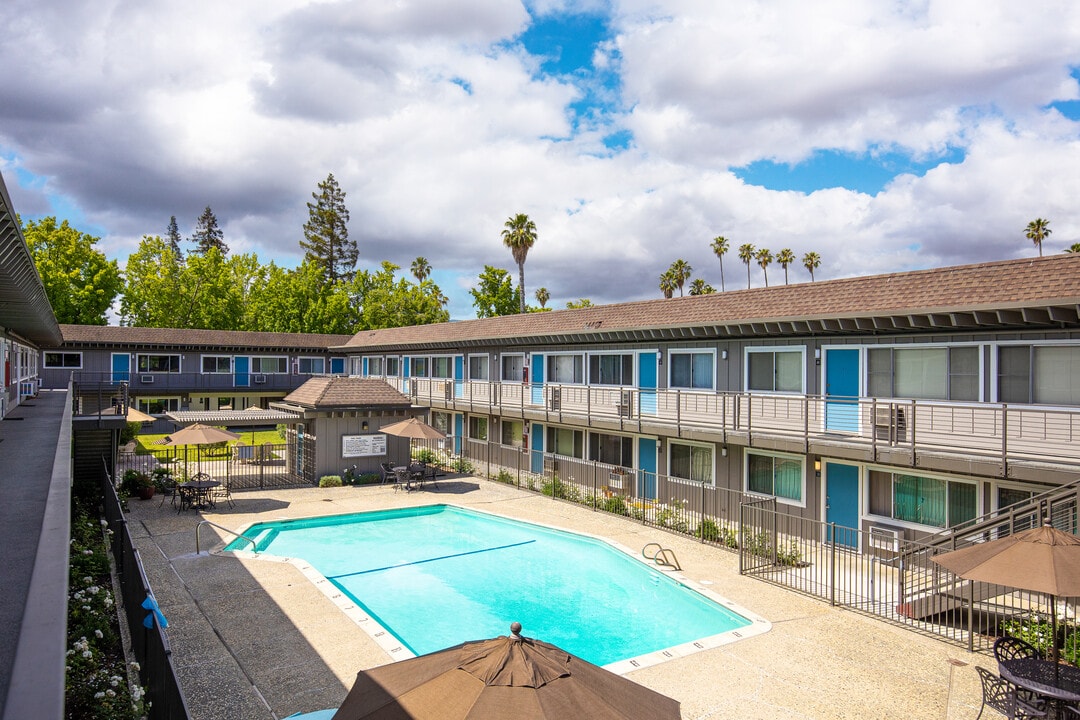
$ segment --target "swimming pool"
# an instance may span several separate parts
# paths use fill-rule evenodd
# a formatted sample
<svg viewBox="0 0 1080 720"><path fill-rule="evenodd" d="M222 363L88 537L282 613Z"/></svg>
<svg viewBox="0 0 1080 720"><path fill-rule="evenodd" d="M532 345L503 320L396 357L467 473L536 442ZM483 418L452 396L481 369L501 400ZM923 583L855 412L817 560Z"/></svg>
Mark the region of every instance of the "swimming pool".
<svg viewBox="0 0 1080 720"><path fill-rule="evenodd" d="M358 607L391 635L413 654L424 654L463 642L505 634L510 621L521 622L527 635L551 642L588 661L607 666L629 663L629 669L762 632L769 628L768 622L718 597L710 598L603 541L568 532L447 505L430 506L254 524L243 533L256 541L260 554L302 559ZM237 539L225 549L239 552L251 544Z"/></svg>

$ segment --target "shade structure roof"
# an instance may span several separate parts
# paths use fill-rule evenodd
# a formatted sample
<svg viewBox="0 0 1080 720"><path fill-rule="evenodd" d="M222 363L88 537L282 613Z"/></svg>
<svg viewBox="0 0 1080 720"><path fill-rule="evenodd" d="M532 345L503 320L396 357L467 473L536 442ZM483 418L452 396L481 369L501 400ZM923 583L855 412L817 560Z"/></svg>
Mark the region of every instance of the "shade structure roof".
<svg viewBox="0 0 1080 720"><path fill-rule="evenodd" d="M585 718L592 720L676 720L680 717L679 702L539 640L525 638L514 632L509 636L459 645L445 650L360 672L354 685L333 720L531 720Z"/></svg>
<svg viewBox="0 0 1080 720"><path fill-rule="evenodd" d="M213 411L178 411L166 413L166 418L183 425L194 423L199 423L211 425L246 426L281 424L288 424L302 419L298 414L282 410L255 408L250 408L240 411L223 410Z"/></svg>

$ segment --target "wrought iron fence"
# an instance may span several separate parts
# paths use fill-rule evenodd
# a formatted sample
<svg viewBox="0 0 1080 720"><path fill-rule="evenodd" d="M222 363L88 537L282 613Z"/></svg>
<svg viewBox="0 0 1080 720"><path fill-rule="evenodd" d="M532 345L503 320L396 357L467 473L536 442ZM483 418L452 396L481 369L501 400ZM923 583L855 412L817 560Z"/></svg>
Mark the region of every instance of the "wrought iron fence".
<svg viewBox="0 0 1080 720"><path fill-rule="evenodd" d="M312 479L296 474L290 458L294 457L296 445L294 441L283 443L266 443L255 445L159 447L148 448L145 454L126 453L119 456L117 468L120 476L128 470L136 470L152 477L157 472L168 472L169 477L178 482L182 482L199 472L208 473L217 480L228 484L231 490L278 488L313 483ZM304 442L308 453L314 453L314 439L305 437Z"/></svg>

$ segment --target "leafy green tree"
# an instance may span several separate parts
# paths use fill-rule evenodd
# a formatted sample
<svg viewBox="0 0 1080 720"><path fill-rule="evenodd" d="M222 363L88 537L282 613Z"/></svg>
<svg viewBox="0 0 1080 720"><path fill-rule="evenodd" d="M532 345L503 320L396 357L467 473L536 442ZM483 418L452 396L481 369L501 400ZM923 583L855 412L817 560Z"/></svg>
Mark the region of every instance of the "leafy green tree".
<svg viewBox="0 0 1080 720"><path fill-rule="evenodd" d="M1037 218L1027 224L1025 231L1025 237L1032 241L1039 250L1039 256L1042 257L1042 241L1053 232L1049 227L1050 220L1041 218Z"/></svg>
<svg viewBox="0 0 1080 720"><path fill-rule="evenodd" d="M659 278L659 288L666 299L671 299L677 286L676 278L670 269L661 274Z"/></svg>
<svg viewBox="0 0 1080 720"><path fill-rule="evenodd" d="M312 192L314 203L307 203L309 218L303 227L305 239L300 241L300 247L306 251L305 260L313 262L322 268L325 282L332 284L339 280L351 281L358 256L358 250L355 240L349 240L347 225L350 217L345 202L345 195L331 172L325 181L318 183L318 192Z"/></svg>
<svg viewBox="0 0 1080 720"><path fill-rule="evenodd" d="M173 252L182 259L182 253L180 243L182 239L180 234L175 214L170 219L167 229L166 237Z"/></svg>
<svg viewBox="0 0 1080 720"><path fill-rule="evenodd" d="M176 313L183 292L182 257L172 250L170 243L159 236L144 236L136 250L128 258L124 274L125 281L120 306L120 320L123 325L138 327L183 327Z"/></svg>
<svg viewBox="0 0 1080 720"><path fill-rule="evenodd" d="M536 224L525 214L520 213L510 217L506 222L501 235L505 246L511 250L513 258L519 269L519 283L518 294L520 301L520 313L526 312L525 295L524 265L528 252L534 244L537 238Z"/></svg>
<svg viewBox="0 0 1080 720"><path fill-rule="evenodd" d="M273 332L351 334L360 329L360 310L352 295L352 285L341 282L326 284L321 265L305 260L298 268L291 270L279 268L273 263L261 268L249 306L248 329Z"/></svg>
<svg viewBox="0 0 1080 720"><path fill-rule="evenodd" d="M683 289L685 284L689 279L693 270L692 266L686 261L682 259L677 259L670 267L668 272L670 272L680 293L680 296L683 296Z"/></svg>
<svg viewBox="0 0 1080 720"><path fill-rule="evenodd" d="M802 259L803 266L807 269L810 274L812 283L814 280L814 270L819 267L821 263L821 259L817 252L807 252Z"/></svg>
<svg viewBox="0 0 1080 720"><path fill-rule="evenodd" d="M713 294L716 292L715 288L700 278L696 278L691 284L689 294L692 296L698 296L702 295Z"/></svg>
<svg viewBox="0 0 1080 720"><path fill-rule="evenodd" d="M411 271L414 277L421 283L429 277L431 272L431 267L426 258L419 256L412 262Z"/></svg>
<svg viewBox="0 0 1080 720"><path fill-rule="evenodd" d="M729 241L722 236L718 236L712 241L711 248L713 252L717 257L720 262L721 282L721 291L725 291L723 264L723 257L729 250Z"/></svg>
<svg viewBox="0 0 1080 720"><path fill-rule="evenodd" d="M765 283L765 286L768 287L767 269L768 265L772 263L773 259L772 253L766 248L761 248L756 252L755 257L756 261L763 270Z"/></svg>
<svg viewBox="0 0 1080 720"><path fill-rule="evenodd" d="M515 292L509 271L485 265L484 270L480 273L477 286L469 291L473 298L473 304L477 311L477 318L485 318L515 314L520 309L520 289Z"/></svg>
<svg viewBox="0 0 1080 720"><path fill-rule="evenodd" d="M580 298L575 301L569 301L565 304L567 309L579 309L589 307L593 307L593 304L591 300L587 298Z"/></svg>
<svg viewBox="0 0 1080 720"><path fill-rule="evenodd" d="M1070 247L1065 250L1066 253L1080 253L1080 242L1076 243L1073 243Z"/></svg>
<svg viewBox="0 0 1080 720"><path fill-rule="evenodd" d="M400 266L384 261L377 273L359 272L352 284L352 295L360 300L360 329L375 329L421 325L449 321L449 313L444 309L445 299L437 285L428 281L416 285L403 278L397 279L395 275Z"/></svg>
<svg viewBox="0 0 1080 720"><path fill-rule="evenodd" d="M29 221L24 224L23 233L47 296L58 322L66 324L107 325L106 313L122 289L121 273L115 260L107 260L106 255L94 247L99 238L81 232L70 226L66 219L58 226L55 217L46 217L37 222Z"/></svg>
<svg viewBox="0 0 1080 720"><path fill-rule="evenodd" d="M776 262L780 264L784 270L785 280L785 285L789 284L788 267L796 261L796 257L790 248L783 248L776 256Z"/></svg>
<svg viewBox="0 0 1080 720"><path fill-rule="evenodd" d="M747 270L747 288L749 289L751 284L750 269L750 265L755 257L756 248L751 244L747 243L740 246L738 253L740 259L746 264Z"/></svg>
<svg viewBox="0 0 1080 720"><path fill-rule="evenodd" d="M228 255L229 249L223 238L223 232L219 227L217 219L210 206L207 206L198 219L192 239L196 246L195 252L201 255L206 255L210 249L215 248L223 255Z"/></svg>

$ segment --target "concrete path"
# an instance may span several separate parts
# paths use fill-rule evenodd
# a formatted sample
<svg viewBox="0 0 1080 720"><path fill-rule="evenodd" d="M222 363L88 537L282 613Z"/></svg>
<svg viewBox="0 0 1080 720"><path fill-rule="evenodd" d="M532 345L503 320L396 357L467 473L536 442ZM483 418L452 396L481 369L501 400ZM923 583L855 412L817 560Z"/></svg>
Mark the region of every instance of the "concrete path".
<svg viewBox="0 0 1080 720"><path fill-rule="evenodd" d="M632 549L656 540L675 550L687 577L770 620L774 627L765 634L629 673L627 677L680 701L685 720L721 718L906 718L932 720L976 717L981 700L975 664L993 667L993 658L969 654L956 646L829 605L738 574L738 556L680 536L485 480L440 481L441 490L405 494L382 486L235 492L236 509L179 514L155 500L130 502L130 526L161 607L170 622L169 635L179 676L195 720L276 718L340 705L358 670L391 662L387 653L291 564L263 559L241 559L228 554L195 554L195 525L203 517L236 531L259 520L304 517L436 503L449 503L606 537ZM228 535L205 526L202 538L212 537L220 548ZM954 668L951 658L968 664Z"/></svg>

